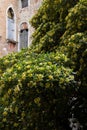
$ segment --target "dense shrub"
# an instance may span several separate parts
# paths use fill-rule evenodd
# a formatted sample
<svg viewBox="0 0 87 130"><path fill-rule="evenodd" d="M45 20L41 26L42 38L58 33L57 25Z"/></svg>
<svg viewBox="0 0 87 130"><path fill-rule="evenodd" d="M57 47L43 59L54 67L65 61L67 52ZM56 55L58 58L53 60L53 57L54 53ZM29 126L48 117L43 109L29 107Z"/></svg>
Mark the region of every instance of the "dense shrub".
<svg viewBox="0 0 87 130"><path fill-rule="evenodd" d="M14 56L14 61L11 61L11 63L10 62L11 55L8 56L4 58L2 64L5 64L6 68L6 71L4 71L0 79L0 90L2 98L2 106L4 107L4 111L2 113L2 117L0 121L1 122L1 126L0 127L3 129L27 129L25 130L32 129L36 130L35 129L41 130L46 129L50 129L55 130L53 129L58 129L60 125L58 120L62 121L62 117L67 122L69 121L65 119L63 113L67 114L67 110L66 105L68 101L68 98L71 94L73 89L74 89L72 84L71 86L71 84L73 80L72 70L67 67L68 62L69 62L67 58L64 54L58 53L48 53L44 54L30 53L28 55L28 51L26 52L22 51L24 52L21 52L21 56L20 53L12 55ZM16 60L18 56L20 55L20 59L16 61ZM9 66L12 62L13 66ZM26 57L24 60L24 56Z"/></svg>
<svg viewBox="0 0 87 130"><path fill-rule="evenodd" d="M18 53L14 53L0 59L0 116L0 128L4 130L17 130L15 129L22 130L29 130L27 129L34 130L69 130L69 119L73 117L74 121L78 122L79 126L82 130L86 130L87 126L87 92L87 32L87 4L86 0L52 0L50 3L50 0L44 0L42 5L38 12L31 21L32 26L36 29L33 36L32 46L28 49L23 50Z"/></svg>

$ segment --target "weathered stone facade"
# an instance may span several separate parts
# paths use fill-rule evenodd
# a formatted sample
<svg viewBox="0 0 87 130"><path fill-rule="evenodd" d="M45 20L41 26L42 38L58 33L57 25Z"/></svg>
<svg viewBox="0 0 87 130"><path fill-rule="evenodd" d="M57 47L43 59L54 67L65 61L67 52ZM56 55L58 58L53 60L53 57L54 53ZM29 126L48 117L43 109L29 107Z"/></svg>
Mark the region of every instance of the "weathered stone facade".
<svg viewBox="0 0 87 130"><path fill-rule="evenodd" d="M29 21L36 12L40 6L42 0L27 0L28 1L28 5L26 7L22 7L22 2L23 0L1 0L0 3L0 57L2 57L2 56L7 54L11 52L21 50L19 49L23 48L23 45L21 46L21 42L23 42L23 37L23 35L26 40L26 47L27 45L28 43L28 47L31 43L31 35L33 31L33 29L29 23ZM28 35L28 38L26 39L26 35ZM25 0L24 0L24 2L27 1ZM10 16L9 14L10 11ZM25 43L22 43L22 45L23 44ZM12 38L9 38L10 37Z"/></svg>

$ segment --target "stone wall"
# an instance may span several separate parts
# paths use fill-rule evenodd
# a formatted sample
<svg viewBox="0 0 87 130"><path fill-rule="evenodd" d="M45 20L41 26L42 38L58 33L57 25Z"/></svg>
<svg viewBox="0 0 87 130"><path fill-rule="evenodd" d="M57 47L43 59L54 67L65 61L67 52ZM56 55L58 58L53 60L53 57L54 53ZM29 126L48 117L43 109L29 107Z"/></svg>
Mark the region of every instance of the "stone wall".
<svg viewBox="0 0 87 130"><path fill-rule="evenodd" d="M32 44L31 43L31 39L32 41L31 37L33 30L33 29L29 23L29 21L32 17L37 11L41 4L41 1L43 0L28 0L29 5L27 6L29 7L22 8L21 5L21 0L1 0L0 3L0 57L2 57L2 56L7 54L11 52L20 50L19 46L20 42L19 38L20 32L20 27L21 23L26 22L27 22L28 26L29 33L28 36L29 34L28 39L28 45ZM15 42L16 40L15 44L12 44L12 41L7 42L7 34L6 32L7 28L6 23L7 11L9 7L12 7L13 10L15 15L16 29L16 37Z"/></svg>
<svg viewBox="0 0 87 130"><path fill-rule="evenodd" d="M0 3L0 57L3 55L5 55L10 51L8 45L6 41L6 27L7 29L6 25L6 21L7 9L11 6L14 10L15 13L17 13L17 7L18 9L17 5L18 7L17 2L14 1L16 0L1 0Z"/></svg>

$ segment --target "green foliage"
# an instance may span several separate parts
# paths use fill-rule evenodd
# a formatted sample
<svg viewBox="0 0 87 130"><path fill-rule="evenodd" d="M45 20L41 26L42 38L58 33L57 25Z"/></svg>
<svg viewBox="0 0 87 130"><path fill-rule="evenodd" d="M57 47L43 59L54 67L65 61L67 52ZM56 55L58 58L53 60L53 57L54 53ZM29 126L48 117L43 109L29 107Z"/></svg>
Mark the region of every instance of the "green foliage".
<svg viewBox="0 0 87 130"><path fill-rule="evenodd" d="M50 129L54 130L59 128L57 119L60 118L63 111L65 114L67 111L66 105L68 100L67 95L71 95L72 91L73 90L74 90L73 86L71 83L73 80L72 70L67 67L68 62L69 62L67 57L63 54L58 52L59 53L45 53L47 54L28 53L30 52L25 50L17 54L10 55L1 59L0 60L2 60L2 63L0 67L1 68L4 64L6 68L2 73L1 71L0 86L0 93L2 97L2 101L1 102L3 105L4 109L2 112L2 118L0 122L2 122L0 127L3 129L24 129L28 130L29 129L34 130L36 129L41 130L42 128L46 129ZM13 61L10 61L11 57L15 57ZM56 114L57 116L58 114L57 118L56 120ZM20 60L16 60L20 58ZM12 64L12 66L9 65ZM26 57L25 59L23 58Z"/></svg>
<svg viewBox="0 0 87 130"><path fill-rule="evenodd" d="M76 90L77 88L75 95L74 93L74 97L76 97L76 100L72 102L71 109L72 112L70 113L73 113L75 118L77 118L77 119L82 126L83 126L83 130L87 129L87 122L86 124L87 118L87 95L86 97L87 93L87 52L86 54L87 48L87 1L85 0L80 0L80 2L74 6L75 7L71 9L70 8L69 13L66 18L66 30L63 36L62 35L62 39L61 43L65 46L66 44L67 48L65 48L66 53L68 50L68 56L71 60L71 66L76 74L75 73ZM72 109L73 105L75 107Z"/></svg>
<svg viewBox="0 0 87 130"><path fill-rule="evenodd" d="M71 1L67 0L51 0L51 3L50 0L44 0L42 5L37 14L32 18L31 22L32 26L36 29L33 35L33 39L34 37L32 44L35 46L36 45L35 49L36 47L37 49L37 45L39 46L38 49L39 52L44 51L55 51L55 48L59 46L60 41L61 37L64 33L66 29L66 24L65 17L67 16L68 12L69 9L75 5L78 0L77 1L69 0Z"/></svg>
<svg viewBox="0 0 87 130"><path fill-rule="evenodd" d="M87 3L86 5L80 2L77 4L76 5L76 6L69 11L69 13L66 18L67 23L66 27L67 31L65 33L66 37L68 34L69 36L75 33L79 32L83 32L87 30L87 25L86 27L87 19L87 7L86 9Z"/></svg>
<svg viewBox="0 0 87 130"><path fill-rule="evenodd" d="M0 97L1 95L0 104L0 128L7 130L30 130L69 130L69 118L72 118L72 113L75 119L80 123L79 127L82 126L80 130L86 130L87 126L87 92L87 4L86 0L50 0L43 0L43 3L36 15L32 18L31 23L35 30L33 37L32 46L28 49L23 50L19 53L14 53L0 59Z"/></svg>
<svg viewBox="0 0 87 130"><path fill-rule="evenodd" d="M75 76L75 80L77 81L78 89L76 99L77 97L76 101L73 102L74 107L75 106L73 110L72 110L75 116L79 121L81 125L82 125L84 130L87 129L87 42L87 38L86 38L84 42L84 39L81 44L81 45L76 53L77 57L78 58L76 58L78 62L76 62L75 66L76 64L75 70L77 70L77 74ZM85 34L86 37L87 37L87 34L86 36Z"/></svg>

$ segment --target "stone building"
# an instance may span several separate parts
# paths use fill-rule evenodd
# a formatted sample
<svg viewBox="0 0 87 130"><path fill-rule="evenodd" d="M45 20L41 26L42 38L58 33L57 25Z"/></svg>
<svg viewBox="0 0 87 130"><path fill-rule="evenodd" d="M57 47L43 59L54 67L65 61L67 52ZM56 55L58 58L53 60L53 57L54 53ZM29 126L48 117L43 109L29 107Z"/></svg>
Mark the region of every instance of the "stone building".
<svg viewBox="0 0 87 130"><path fill-rule="evenodd" d="M33 31L33 29L29 23L29 21L36 12L40 6L42 0L0 0L0 57L2 57L2 56L14 51L19 51L20 49L28 47L31 43L31 35Z"/></svg>

